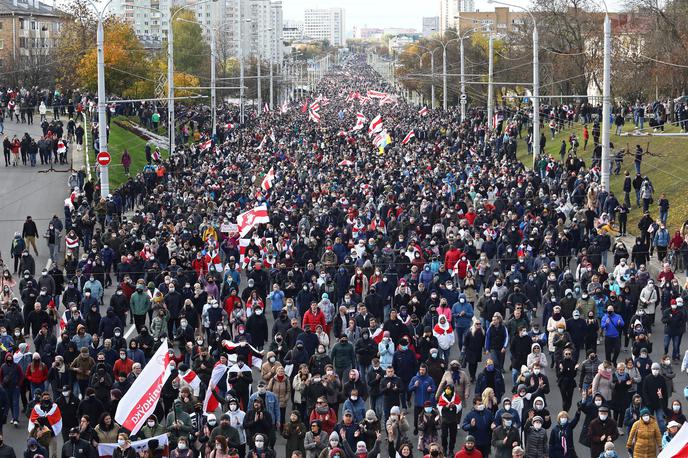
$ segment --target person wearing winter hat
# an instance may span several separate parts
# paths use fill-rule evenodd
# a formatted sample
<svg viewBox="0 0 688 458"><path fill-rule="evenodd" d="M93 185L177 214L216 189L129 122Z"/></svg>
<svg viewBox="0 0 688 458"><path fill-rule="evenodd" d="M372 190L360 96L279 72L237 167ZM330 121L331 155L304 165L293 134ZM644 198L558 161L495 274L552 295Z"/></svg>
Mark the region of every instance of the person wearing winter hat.
<svg viewBox="0 0 688 458"><path fill-rule="evenodd" d="M467 435L462 448L455 454L454 458L482 458L483 456L482 452L476 448L475 439L472 435Z"/></svg>
<svg viewBox="0 0 688 458"><path fill-rule="evenodd" d="M666 379L660 374L661 366L657 363L651 364L651 373L644 378L642 385L642 391L641 393L644 404L655 417L656 421L659 426L660 430L664 430L666 423L664 419L666 410L668 406L668 400L671 395L668 389Z"/></svg>
<svg viewBox="0 0 688 458"><path fill-rule="evenodd" d="M524 426L525 440L526 444L525 455L528 458L538 458L548 454L548 445L547 430L543 426L544 422L543 417L539 415L535 415L530 421L528 426Z"/></svg>
<svg viewBox="0 0 688 458"><path fill-rule="evenodd" d="M662 437L662 449L664 449L674 437L677 433L680 428L681 428L681 424L673 420L668 423L667 428Z"/></svg>
<svg viewBox="0 0 688 458"><path fill-rule="evenodd" d="M640 410L640 419L634 423L628 436L626 447L631 455L635 458L655 458L658 452L661 448L661 434L659 426L656 419L652 417L649 409L645 407Z"/></svg>
<svg viewBox="0 0 688 458"><path fill-rule="evenodd" d="M598 458L619 458L619 454L615 451L615 447L613 442L606 442L604 448L604 452L600 454Z"/></svg>

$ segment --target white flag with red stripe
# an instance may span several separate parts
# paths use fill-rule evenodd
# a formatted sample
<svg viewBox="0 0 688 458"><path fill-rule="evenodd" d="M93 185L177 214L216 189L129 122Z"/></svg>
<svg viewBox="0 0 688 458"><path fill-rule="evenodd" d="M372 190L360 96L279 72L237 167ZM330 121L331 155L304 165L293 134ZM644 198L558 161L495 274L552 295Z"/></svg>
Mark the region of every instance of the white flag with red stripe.
<svg viewBox="0 0 688 458"><path fill-rule="evenodd" d="M194 391L200 390L201 383L201 379L193 370L189 369L184 375L180 375L184 382L190 386Z"/></svg>
<svg viewBox="0 0 688 458"><path fill-rule="evenodd" d="M34 429L39 418L46 418L55 436L57 436L61 433L62 427L62 417L61 412L56 403L52 403L51 408L47 411L42 410L40 402L35 405L30 414L28 426L28 431L30 432Z"/></svg>
<svg viewBox="0 0 688 458"><path fill-rule="evenodd" d="M286 100L285 100L281 106L280 108L280 112L283 114L287 113L288 109L288 104Z"/></svg>
<svg viewBox="0 0 688 458"><path fill-rule="evenodd" d="M339 166L353 166L354 164L351 160L345 159L338 163Z"/></svg>
<svg viewBox="0 0 688 458"><path fill-rule="evenodd" d="M220 406L219 391L217 386L224 376L227 370L227 366L219 362L214 367L211 376L208 388L205 397L203 407L203 411L207 413L213 413Z"/></svg>
<svg viewBox="0 0 688 458"><path fill-rule="evenodd" d="M237 218L237 224L239 231L240 237L244 237L252 228L259 224L265 224L269 223L269 217L267 208L265 205L261 205L238 215Z"/></svg>
<svg viewBox="0 0 688 458"><path fill-rule="evenodd" d="M407 135L404 138L401 143L402 145L406 145L411 139L415 137L414 129L411 129Z"/></svg>
<svg viewBox="0 0 688 458"><path fill-rule="evenodd" d="M657 458L684 458L688 457L688 422L684 422L681 428L662 451L658 454Z"/></svg>
<svg viewBox="0 0 688 458"><path fill-rule="evenodd" d="M320 121L320 116L318 112L314 110L310 109L309 110L309 120L315 122L315 123L319 123Z"/></svg>
<svg viewBox="0 0 688 458"><path fill-rule="evenodd" d="M235 124L231 123L227 123L225 127L228 130L230 130L234 128L235 126Z"/></svg>
<svg viewBox="0 0 688 458"><path fill-rule="evenodd" d="M199 148L201 151L205 151L209 149L211 147L212 141L213 140L208 140L204 142L199 144Z"/></svg>
<svg viewBox="0 0 688 458"><path fill-rule="evenodd" d="M153 413L160 398L163 386L171 373L170 358L167 339L165 339L129 389L119 402L115 416L115 420L124 428L130 431L132 435L136 434L145 423L146 419Z"/></svg>
<svg viewBox="0 0 688 458"><path fill-rule="evenodd" d="M382 326L380 326L374 330L371 335L371 337L375 342L379 344L382 341L383 337L383 330Z"/></svg>
<svg viewBox="0 0 688 458"><path fill-rule="evenodd" d="M383 127L382 118L381 120L381 115L377 115L369 124L368 133L370 135L381 131Z"/></svg>
<svg viewBox="0 0 688 458"><path fill-rule="evenodd" d="M352 131L356 131L362 129L364 126L365 121L367 120L365 116L361 113L357 113L356 116L356 123L352 130Z"/></svg>
<svg viewBox="0 0 688 458"><path fill-rule="evenodd" d="M263 107L263 111L264 113L268 113L270 112L270 108L267 102L266 102Z"/></svg>
<svg viewBox="0 0 688 458"><path fill-rule="evenodd" d="M274 167L271 167L270 169L263 179L261 184L261 188L265 191L269 191L273 186L273 183L275 178L275 174Z"/></svg>
<svg viewBox="0 0 688 458"><path fill-rule="evenodd" d="M428 110L427 106L425 106L421 108L418 113L421 117L426 116L428 114Z"/></svg>
<svg viewBox="0 0 688 458"><path fill-rule="evenodd" d="M367 92L367 96L372 99L384 99L387 95L388 94L383 92L372 90L368 90Z"/></svg>

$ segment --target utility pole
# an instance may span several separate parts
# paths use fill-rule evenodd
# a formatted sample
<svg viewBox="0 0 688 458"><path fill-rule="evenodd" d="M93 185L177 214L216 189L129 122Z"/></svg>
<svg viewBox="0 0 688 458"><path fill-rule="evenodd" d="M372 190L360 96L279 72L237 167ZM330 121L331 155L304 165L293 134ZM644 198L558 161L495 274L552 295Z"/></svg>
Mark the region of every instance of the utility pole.
<svg viewBox="0 0 688 458"><path fill-rule="evenodd" d="M611 102L610 86L611 82L611 21L607 13L604 22L604 38L603 89L602 132L602 167L601 184L603 189L608 192L610 188L610 132L611 124L610 120Z"/></svg>
<svg viewBox="0 0 688 458"><path fill-rule="evenodd" d="M447 48L445 43L443 50L443 108L446 112L447 108Z"/></svg>
<svg viewBox="0 0 688 458"><path fill-rule="evenodd" d="M173 154L175 149L175 118L174 95L174 56L173 52L174 36L173 32L174 28L172 18L170 18L168 32L168 51L167 59L168 57L168 101L168 135L169 155Z"/></svg>
<svg viewBox="0 0 688 458"><path fill-rule="evenodd" d="M493 35L490 27L489 31L488 52L488 92L487 109L488 125L488 129L494 129L494 124L493 120L494 118L494 110L493 77Z"/></svg>
<svg viewBox="0 0 688 458"><path fill-rule="evenodd" d="M533 158L532 169L535 171L537 159L540 153L540 126L539 103L539 38L537 26L534 16L529 12L533 21L534 26L532 38L533 42L533 142Z"/></svg>
<svg viewBox="0 0 688 458"><path fill-rule="evenodd" d="M242 14L242 0L238 0L238 20L239 24L238 31L238 53L240 72L240 102L239 100L240 108L240 124L244 124L245 119L244 102L244 70L243 47L242 45L243 41L242 27L243 23Z"/></svg>
<svg viewBox="0 0 688 458"><path fill-rule="evenodd" d="M465 119L466 115L466 106L467 98L465 88L465 80L464 47L464 37L462 36L460 40L460 86L461 94L460 99L461 119L462 123Z"/></svg>
<svg viewBox="0 0 688 458"><path fill-rule="evenodd" d="M107 122L106 103L105 80L104 47L104 42L103 12L98 11L97 42L97 72L98 94L98 117L99 145L98 152L108 152L107 135ZM109 187L109 166L100 166L100 175L101 197L105 197L110 194Z"/></svg>
<svg viewBox="0 0 688 458"><path fill-rule="evenodd" d="M260 50L257 57L257 103L258 105L257 116L260 116L262 112L262 90L261 65L261 61Z"/></svg>
<svg viewBox="0 0 688 458"><path fill-rule="evenodd" d="M212 134L213 139L217 139L217 110L216 87L216 38L215 36L216 30L212 29L209 29L210 37L211 59L211 100Z"/></svg>

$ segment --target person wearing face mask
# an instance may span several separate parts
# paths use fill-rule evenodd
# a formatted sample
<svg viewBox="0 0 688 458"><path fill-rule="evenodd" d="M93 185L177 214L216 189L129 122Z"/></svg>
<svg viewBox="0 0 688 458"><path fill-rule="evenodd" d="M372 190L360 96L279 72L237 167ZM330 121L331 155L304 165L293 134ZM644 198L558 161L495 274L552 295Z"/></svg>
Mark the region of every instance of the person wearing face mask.
<svg viewBox="0 0 688 458"><path fill-rule="evenodd" d="M61 392L56 398L56 403L59 408L62 415L62 435L65 442L69 439L70 431L72 428L77 427L79 423L77 414L79 403L78 399L73 395L70 385L65 385L61 387Z"/></svg>
<svg viewBox="0 0 688 458"><path fill-rule="evenodd" d="M629 453L635 458L655 458L661 448L661 434L659 425L656 419L651 415L651 411L647 408L642 408L640 412L640 419L634 423L628 436L626 447Z"/></svg>
<svg viewBox="0 0 688 458"><path fill-rule="evenodd" d="M194 458L195 454L193 450L189 446L189 439L183 436L178 442L176 449L170 451L170 458Z"/></svg>
<svg viewBox="0 0 688 458"><path fill-rule="evenodd" d="M568 412L562 411L557 416L557 421L550 434L549 443L549 450L548 454L549 458L575 458L577 455L575 449L574 430L578 423L580 418L580 411L577 411L573 419L570 421Z"/></svg>
<svg viewBox="0 0 688 458"><path fill-rule="evenodd" d="M497 458L511 458L512 449L521 445L519 430L513 425L513 419L511 413L506 413L502 415L501 424L494 429L492 433L492 447L495 451L494 456Z"/></svg>
<svg viewBox="0 0 688 458"><path fill-rule="evenodd" d="M318 420L311 420L309 430L305 435L304 444L306 458L318 458L321 452L327 448L329 443L328 440L328 433L322 430ZM333 449L341 450L338 447L333 447ZM330 434L338 434L334 432Z"/></svg>
<svg viewBox="0 0 688 458"><path fill-rule="evenodd" d="M480 450L484 456L489 456L491 449L491 430L490 426L494 420L492 412L488 409L486 409L479 395L473 399L473 408L466 416L463 420L462 429L475 438L476 448Z"/></svg>
<svg viewBox="0 0 688 458"><path fill-rule="evenodd" d="M605 444L608 442L614 442L619 436L617 424L612 417L611 419L609 408L605 406L603 406L598 409L598 416L589 423L588 430L588 437L590 444L590 453L592 457L599 456L603 453Z"/></svg>
<svg viewBox="0 0 688 458"><path fill-rule="evenodd" d="M662 436L662 449L664 450L668 445L674 438L682 426L682 423L673 420L668 422L667 429Z"/></svg>
<svg viewBox="0 0 688 458"><path fill-rule="evenodd" d="M653 363L651 367L651 374L643 378L641 392L644 404L654 416L656 422L663 431L665 427L665 413L671 393L668 389L666 381L661 372L661 366L657 363Z"/></svg>
<svg viewBox="0 0 688 458"><path fill-rule="evenodd" d="M20 365L14 362L13 355L8 352L5 355L5 361L0 368L0 379L2 382L2 388L6 391L10 406L11 406L12 423L16 426L18 425L19 411L20 385L25 377Z"/></svg>
<svg viewBox="0 0 688 458"><path fill-rule="evenodd" d="M187 436L194 431L190 415L183 410L181 399L175 399L173 402L171 411L168 413L166 418L167 430L170 440L170 447L172 448L176 447L177 442L179 438Z"/></svg>
<svg viewBox="0 0 688 458"><path fill-rule="evenodd" d="M592 388L593 392L601 394L605 400L612 400L612 388L613 390L612 381L612 365L607 361L606 361L598 366L598 371L594 378L593 377Z"/></svg>
<svg viewBox="0 0 688 458"><path fill-rule="evenodd" d="M605 338L605 352L606 360L612 362L615 366L621 346L621 338L625 324L623 318L616 313L613 306L608 306L606 309L607 313L602 318L600 326Z"/></svg>
<svg viewBox="0 0 688 458"><path fill-rule="evenodd" d="M543 418L539 415L535 415L532 420L529 426L524 428L524 434L526 446L524 457L526 458L539 458L548 455L548 447L547 430L543 426Z"/></svg>
<svg viewBox="0 0 688 458"><path fill-rule="evenodd" d="M527 365L528 357L532 347L532 339L528 334L526 326L519 326L514 334L510 334L510 344L511 362L512 382L515 386L519 374L520 368L525 365Z"/></svg>
<svg viewBox="0 0 688 458"><path fill-rule="evenodd" d="M670 307L665 309L662 313L662 322L664 325L664 353L668 355L669 353L669 343L671 342L673 345L672 357L674 361L678 361L680 357L680 344L682 337L685 332L686 317L686 313L683 307L678 308L677 299L671 299Z"/></svg>
<svg viewBox="0 0 688 458"><path fill-rule="evenodd" d="M140 331L141 327L145 325L146 316L151 309L152 303L148 294L146 294L143 282L136 285L136 290L132 295L130 299L130 306L131 312L137 331ZM154 328L151 325L151 334Z"/></svg>
<svg viewBox="0 0 688 458"><path fill-rule="evenodd" d="M431 444L435 444L439 443L439 438L441 419L439 412L433 406L432 401L426 401L417 420L418 442L418 449L425 454L431 449ZM454 425L454 431L456 431L456 425Z"/></svg>
<svg viewBox="0 0 688 458"><path fill-rule="evenodd" d="M281 422L281 413L279 400L275 393L269 391L265 382L261 380L258 384L257 392L254 393L250 396L248 404L250 407L247 413L250 417L253 411L252 407L255 407L256 401L260 401L260 407L261 411L265 411L273 421L273 425L276 430L279 431Z"/></svg>
<svg viewBox="0 0 688 458"><path fill-rule="evenodd" d="M159 423L155 414L151 414L147 419L145 425L141 429L138 435L140 439L149 439L165 433L166 431L165 427Z"/></svg>

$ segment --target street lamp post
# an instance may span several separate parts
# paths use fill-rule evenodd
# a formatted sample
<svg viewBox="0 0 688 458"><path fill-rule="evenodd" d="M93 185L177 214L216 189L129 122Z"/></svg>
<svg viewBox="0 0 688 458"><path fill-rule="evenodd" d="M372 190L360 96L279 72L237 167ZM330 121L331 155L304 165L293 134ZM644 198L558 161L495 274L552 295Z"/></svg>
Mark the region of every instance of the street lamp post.
<svg viewBox="0 0 688 458"><path fill-rule="evenodd" d="M611 114L611 86L611 21L607 12L604 21L604 48L603 85L602 138L602 167L601 182L602 188L609 193L610 187L610 136L611 122L610 118Z"/></svg>
<svg viewBox="0 0 688 458"><path fill-rule="evenodd" d="M533 68L533 92L532 96L533 102L533 131L532 135L533 153L533 159L532 166L534 171L536 165L537 159L540 153L540 125L539 102L539 38L537 24L534 16L530 10L521 6L496 0L488 0L488 4L498 4L523 10L529 15L533 23L532 41L533 43L533 60L532 64Z"/></svg>
<svg viewBox="0 0 688 458"><path fill-rule="evenodd" d="M425 50L430 53L431 59L431 107L434 111L435 107L435 96L434 73L434 51L439 48L432 49L419 45L414 45L417 47ZM421 67L422 65L422 57L425 53L421 55Z"/></svg>
<svg viewBox="0 0 688 458"><path fill-rule="evenodd" d="M488 60L488 90L487 111L487 115L488 129L494 129L494 123L493 119L494 115L494 99L493 76L493 36L491 28L489 29Z"/></svg>
<svg viewBox="0 0 688 458"><path fill-rule="evenodd" d="M98 146L99 144L98 152L108 152L107 129L106 97L105 80L104 47L104 28L103 23L104 17L104 13L112 0L108 1L100 11L92 0L87 0L90 5L94 8L98 19L97 30L97 69L98 117ZM106 196L110 193L109 188L109 166L104 166L100 165L100 178L101 196Z"/></svg>

